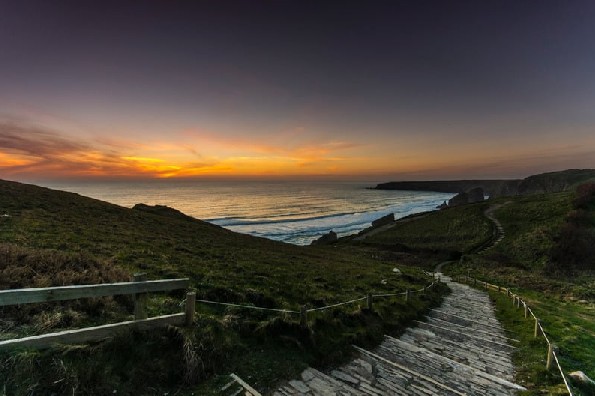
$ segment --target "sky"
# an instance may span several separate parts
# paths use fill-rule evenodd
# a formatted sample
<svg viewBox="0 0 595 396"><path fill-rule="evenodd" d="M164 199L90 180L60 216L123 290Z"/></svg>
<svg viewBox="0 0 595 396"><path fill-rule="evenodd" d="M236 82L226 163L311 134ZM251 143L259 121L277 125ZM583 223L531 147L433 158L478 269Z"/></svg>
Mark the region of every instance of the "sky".
<svg viewBox="0 0 595 396"><path fill-rule="evenodd" d="M511 178L570 168L595 168L595 1L422 1L286 1L282 0L192 1L92 1L0 0L0 178L14 180L196 178L271 178L409 180L480 178Z"/></svg>

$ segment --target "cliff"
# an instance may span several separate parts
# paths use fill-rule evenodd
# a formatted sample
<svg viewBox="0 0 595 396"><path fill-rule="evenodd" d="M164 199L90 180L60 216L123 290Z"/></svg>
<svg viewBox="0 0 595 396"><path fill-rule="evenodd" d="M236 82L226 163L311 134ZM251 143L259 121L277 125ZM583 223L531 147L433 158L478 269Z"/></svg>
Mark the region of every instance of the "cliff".
<svg viewBox="0 0 595 396"><path fill-rule="evenodd" d="M481 188L489 195L515 195L508 193L516 191L521 180L450 180L446 181L413 181L391 182L379 184L373 189L386 190L400 190L423 191L430 191L450 193L462 193L477 188Z"/></svg>
<svg viewBox="0 0 595 396"><path fill-rule="evenodd" d="M430 191L452 193L462 193L475 188L482 188L489 197L501 196L524 195L566 191L575 187L579 184L589 181L595 180L595 169L570 169L565 171L552 172L535 175L530 176L524 179L498 180L461 180L439 181L413 181L391 182L379 184L373 189L388 190L397 190Z"/></svg>

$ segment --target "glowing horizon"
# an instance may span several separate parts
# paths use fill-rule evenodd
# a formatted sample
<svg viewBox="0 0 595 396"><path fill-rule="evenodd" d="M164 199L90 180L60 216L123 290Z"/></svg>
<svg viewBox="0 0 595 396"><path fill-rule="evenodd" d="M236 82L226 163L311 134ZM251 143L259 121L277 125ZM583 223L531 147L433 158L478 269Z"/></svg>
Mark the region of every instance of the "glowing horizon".
<svg viewBox="0 0 595 396"><path fill-rule="evenodd" d="M430 7L411 2L328 4L233 2L234 13L223 2L170 4L150 0L140 8L121 1L108 6L55 3L33 0L30 4L10 3L0 17L0 178L26 181L47 179L256 178L350 178L384 180L488 178L513 178L570 168L595 168L595 41L586 39L595 35L595 3L549 4L538 8L508 0L499 4L461 4L459 9L439 0Z"/></svg>

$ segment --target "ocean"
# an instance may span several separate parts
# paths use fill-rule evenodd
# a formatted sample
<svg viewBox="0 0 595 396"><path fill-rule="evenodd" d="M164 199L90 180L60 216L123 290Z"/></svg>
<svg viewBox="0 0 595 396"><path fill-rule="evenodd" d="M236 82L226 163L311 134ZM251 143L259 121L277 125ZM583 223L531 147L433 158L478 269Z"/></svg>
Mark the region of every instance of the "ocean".
<svg viewBox="0 0 595 396"><path fill-rule="evenodd" d="M387 191L367 189L377 183L333 182L305 182L273 181L267 182L227 181L154 180L150 181L111 181L40 183L46 187L72 192L131 208L136 203L167 205L196 218L207 221L234 231L300 245L305 245L331 230L342 236L352 234L370 226L372 221L393 212L397 219L411 214L435 209L437 205L451 198L455 194L414 191Z"/></svg>

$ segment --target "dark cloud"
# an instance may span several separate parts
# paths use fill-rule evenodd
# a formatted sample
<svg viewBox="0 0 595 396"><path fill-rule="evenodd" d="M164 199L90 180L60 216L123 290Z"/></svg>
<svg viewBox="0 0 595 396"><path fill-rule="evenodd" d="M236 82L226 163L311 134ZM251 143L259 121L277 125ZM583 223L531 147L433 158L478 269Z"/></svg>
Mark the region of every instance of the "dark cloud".
<svg viewBox="0 0 595 396"><path fill-rule="evenodd" d="M38 127L33 126L19 125L12 123L0 123L0 149L4 151L16 152L30 156L44 158L59 156L62 153L69 153L88 150L91 148L79 141L71 140L54 132Z"/></svg>

